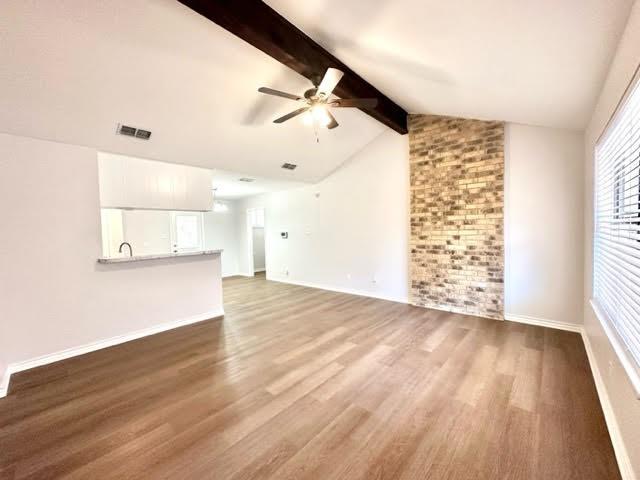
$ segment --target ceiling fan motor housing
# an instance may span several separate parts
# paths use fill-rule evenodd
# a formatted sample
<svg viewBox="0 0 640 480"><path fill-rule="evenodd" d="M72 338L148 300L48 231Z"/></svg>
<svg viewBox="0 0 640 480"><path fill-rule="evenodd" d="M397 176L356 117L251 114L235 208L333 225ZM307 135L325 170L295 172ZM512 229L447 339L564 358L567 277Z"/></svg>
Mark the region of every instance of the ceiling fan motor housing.
<svg viewBox="0 0 640 480"><path fill-rule="evenodd" d="M316 87L312 88L311 88L305 91L304 96L306 98L311 100L317 97L318 88Z"/></svg>

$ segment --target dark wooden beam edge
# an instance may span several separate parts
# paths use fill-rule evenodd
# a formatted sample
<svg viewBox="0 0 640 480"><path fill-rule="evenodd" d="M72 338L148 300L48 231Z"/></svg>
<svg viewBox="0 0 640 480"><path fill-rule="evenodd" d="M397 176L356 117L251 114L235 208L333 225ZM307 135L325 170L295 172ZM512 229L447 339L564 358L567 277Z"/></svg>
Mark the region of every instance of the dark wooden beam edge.
<svg viewBox="0 0 640 480"><path fill-rule="evenodd" d="M215 23L312 81L316 81L323 76L327 68L332 67L342 70L345 74L333 93L342 98L378 98L378 103L375 108L365 108L361 110L402 135L407 133L407 112L383 94L308 36L261 0L177 0L181 3Z"/></svg>

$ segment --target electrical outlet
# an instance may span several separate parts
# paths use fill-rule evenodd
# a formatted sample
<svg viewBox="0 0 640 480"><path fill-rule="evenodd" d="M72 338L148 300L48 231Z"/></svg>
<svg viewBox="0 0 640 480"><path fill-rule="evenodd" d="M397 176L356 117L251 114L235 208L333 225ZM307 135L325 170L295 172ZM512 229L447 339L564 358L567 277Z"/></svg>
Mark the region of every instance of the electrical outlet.
<svg viewBox="0 0 640 480"><path fill-rule="evenodd" d="M377 284L377 278L375 275L371 278L373 279L371 280L373 284Z"/></svg>

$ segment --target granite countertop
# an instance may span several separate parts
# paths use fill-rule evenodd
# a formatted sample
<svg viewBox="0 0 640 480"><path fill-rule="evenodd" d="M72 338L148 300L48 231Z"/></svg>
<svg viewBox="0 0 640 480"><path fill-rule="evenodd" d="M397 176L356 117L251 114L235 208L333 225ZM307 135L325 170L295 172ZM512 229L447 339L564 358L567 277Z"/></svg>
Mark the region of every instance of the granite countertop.
<svg viewBox="0 0 640 480"><path fill-rule="evenodd" d="M109 263L118 263L133 262L160 259L179 257L202 256L219 254L223 251L220 249L216 250L208 250L193 252L158 254L133 256L113 257L102 257L97 259L98 263L108 264Z"/></svg>

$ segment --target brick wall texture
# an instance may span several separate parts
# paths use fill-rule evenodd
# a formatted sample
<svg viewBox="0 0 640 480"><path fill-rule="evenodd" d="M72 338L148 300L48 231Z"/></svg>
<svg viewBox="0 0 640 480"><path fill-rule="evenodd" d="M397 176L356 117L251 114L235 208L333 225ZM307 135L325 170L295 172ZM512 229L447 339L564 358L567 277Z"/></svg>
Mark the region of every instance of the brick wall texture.
<svg viewBox="0 0 640 480"><path fill-rule="evenodd" d="M503 229L504 173L504 126L502 122L493 122L427 115L410 115L409 120L411 212L410 255L411 304L497 319L503 319L504 238Z"/></svg>

